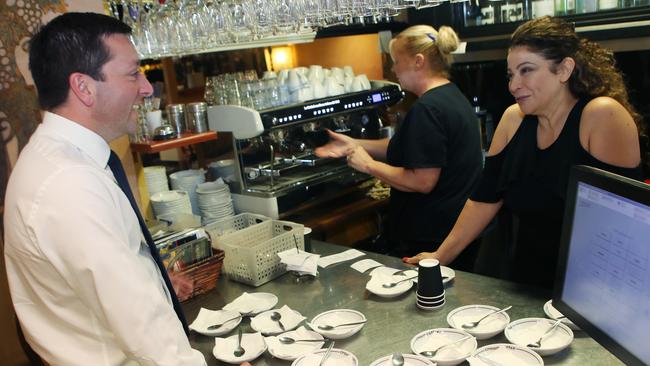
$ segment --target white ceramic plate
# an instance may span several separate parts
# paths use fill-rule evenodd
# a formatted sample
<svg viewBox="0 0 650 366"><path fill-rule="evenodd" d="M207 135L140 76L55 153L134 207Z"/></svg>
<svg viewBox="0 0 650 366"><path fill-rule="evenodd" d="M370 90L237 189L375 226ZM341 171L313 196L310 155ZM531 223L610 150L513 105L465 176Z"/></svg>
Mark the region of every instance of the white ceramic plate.
<svg viewBox="0 0 650 366"><path fill-rule="evenodd" d="M476 327L467 329L462 327L463 324L475 321L492 312L500 310L499 308L486 305L467 305L455 309L450 312L447 317L447 323L453 328L463 330L471 334L480 340L491 338L503 331L510 321L510 316L506 313L502 313L491 315L480 322Z"/></svg>
<svg viewBox="0 0 650 366"><path fill-rule="evenodd" d="M295 329L305 318L300 313L294 310L287 310L293 312L294 316L290 319L285 318L280 320L285 328L283 331L278 322L271 319L272 313L276 311L281 312L280 309L273 309L261 313L251 319L251 328L256 331L260 332L264 335L270 335L277 334Z"/></svg>
<svg viewBox="0 0 650 366"><path fill-rule="evenodd" d="M277 304L278 300L277 296L273 294L261 292L255 293L246 293L246 292L222 308L225 310L236 311L247 316L256 315L262 312L273 308Z"/></svg>
<svg viewBox="0 0 650 366"><path fill-rule="evenodd" d="M330 353L323 366L358 366L358 360L355 355L345 350L333 348ZM292 363L291 366L315 366L319 364L327 350L325 348L311 353L301 356Z"/></svg>
<svg viewBox="0 0 650 366"><path fill-rule="evenodd" d="M324 312L314 317L308 324L313 330L330 339L342 339L347 338L355 334L361 330L365 324L362 324L338 327L331 330L323 330L317 327L320 325L334 325L362 321L368 321L362 313L355 310L347 309L337 309Z"/></svg>
<svg viewBox="0 0 650 366"><path fill-rule="evenodd" d="M563 316L563 314L556 309L552 304L552 300L549 300L544 304L543 309L545 313L548 317L552 319L557 320L558 318ZM567 326L573 330L579 330L581 329L570 320L566 318L562 320L562 323L567 325Z"/></svg>
<svg viewBox="0 0 650 366"><path fill-rule="evenodd" d="M434 366L437 365L425 357L417 355L409 354L402 354L404 361L404 366ZM373 362L370 366L393 366L393 363L391 362L392 354L381 358Z"/></svg>
<svg viewBox="0 0 650 366"><path fill-rule="evenodd" d="M292 361L305 354L311 353L316 350L320 349L325 343L325 339L319 333L309 330L301 326L301 327L293 331L286 332L276 336L265 337L265 341L268 350L271 355L277 358L285 360ZM286 336L297 340L304 339L322 340L322 342L297 342L290 344L284 344L279 341L279 336Z"/></svg>
<svg viewBox="0 0 650 366"><path fill-rule="evenodd" d="M540 356L527 348L516 345L503 343L505 344L494 344L485 346L478 349L471 357L467 359L471 366L493 366L490 362L502 366L543 366L544 362Z"/></svg>
<svg viewBox="0 0 650 366"><path fill-rule="evenodd" d="M208 336L219 336L228 333L241 323L242 318L240 313L226 310L221 310L215 311L203 308L201 308L197 317L189 326L189 328L201 334ZM232 318L236 318L226 322L219 328L212 330L208 330L207 328L212 325L221 323Z"/></svg>
<svg viewBox="0 0 650 366"><path fill-rule="evenodd" d="M246 333L242 335L241 346L245 349L245 353L240 357L236 357L233 353L236 348L238 335L236 334L226 338L215 338L215 346L213 349L213 355L219 360L233 364L239 364L253 360L260 356L266 349L266 344L261 334L259 333Z"/></svg>
<svg viewBox="0 0 650 366"><path fill-rule="evenodd" d="M410 290L413 285L413 281L407 279L414 276L417 278L417 273L407 277L398 275L394 275L378 274L370 277L370 279L366 285L366 289L370 292L380 297L391 298L399 296ZM394 287L387 288L383 287L383 284L394 282L397 283ZM416 271L407 271L411 273ZM398 283L398 281L404 281Z"/></svg>
<svg viewBox="0 0 650 366"><path fill-rule="evenodd" d="M525 347L529 344L536 341L552 326L555 321L544 318L523 318L510 323L505 329L504 333L508 341L514 344ZM574 338L572 330L564 324L560 323L551 334L544 337L539 348L528 348L543 356L555 354L570 345Z"/></svg>
<svg viewBox="0 0 650 366"><path fill-rule="evenodd" d="M438 328L424 331L416 335L411 341L410 346L413 353L419 355L420 352L435 349L438 347L470 335L464 331L450 328ZM472 337L453 346L447 347L437 352L436 356L430 359L439 366L452 366L461 363L475 351L477 347L477 343L476 338Z"/></svg>

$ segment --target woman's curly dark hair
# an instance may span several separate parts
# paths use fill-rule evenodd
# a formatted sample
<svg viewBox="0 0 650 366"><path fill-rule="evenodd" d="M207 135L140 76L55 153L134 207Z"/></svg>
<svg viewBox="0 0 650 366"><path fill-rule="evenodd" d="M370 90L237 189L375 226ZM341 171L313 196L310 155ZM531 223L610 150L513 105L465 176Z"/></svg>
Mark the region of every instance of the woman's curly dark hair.
<svg viewBox="0 0 650 366"><path fill-rule="evenodd" d="M572 24L562 19L545 16L527 22L518 27L512 35L510 48L523 46L553 62L556 66L567 57L575 59L575 68L568 82L569 88L573 95L579 98L593 98L601 96L607 96L613 98L623 105L635 121L641 139L642 147L647 138L641 116L630 103L622 73L616 67L613 52L602 47L597 43L578 37ZM646 156L643 161L648 161Z"/></svg>

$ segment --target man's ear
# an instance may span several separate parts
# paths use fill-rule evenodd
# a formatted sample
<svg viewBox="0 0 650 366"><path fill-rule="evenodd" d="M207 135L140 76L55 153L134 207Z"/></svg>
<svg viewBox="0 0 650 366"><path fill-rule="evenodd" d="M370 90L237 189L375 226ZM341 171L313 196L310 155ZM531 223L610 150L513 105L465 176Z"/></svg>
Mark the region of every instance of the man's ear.
<svg viewBox="0 0 650 366"><path fill-rule="evenodd" d="M70 90L75 97L84 105L89 107L95 104L96 90L95 85L96 81L89 76L85 74L76 72L77 73L72 73L69 77L69 82Z"/></svg>
<svg viewBox="0 0 650 366"><path fill-rule="evenodd" d="M576 64L574 59L570 57L565 57L560 63L558 69L558 73L561 77L561 81L564 82L568 81L575 68Z"/></svg>

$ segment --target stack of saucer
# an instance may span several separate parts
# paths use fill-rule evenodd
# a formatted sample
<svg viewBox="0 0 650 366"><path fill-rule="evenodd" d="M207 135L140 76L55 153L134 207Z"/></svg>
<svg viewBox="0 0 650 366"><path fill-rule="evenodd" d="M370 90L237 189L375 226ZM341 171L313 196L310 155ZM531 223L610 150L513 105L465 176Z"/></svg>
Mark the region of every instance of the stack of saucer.
<svg viewBox="0 0 650 366"><path fill-rule="evenodd" d="M435 310L441 308L445 303L445 290L443 284L439 260L434 259L426 259L419 262L418 277L418 286L416 296L416 304L418 308L425 310Z"/></svg>
<svg viewBox="0 0 650 366"><path fill-rule="evenodd" d="M162 215L184 213L192 214L192 212L190 203L187 192L183 191L177 191L173 190L171 191L159 192L151 196L151 201L155 215L159 217Z"/></svg>
<svg viewBox="0 0 650 366"><path fill-rule="evenodd" d="M201 169L191 169L187 170L179 171L170 175L171 186L173 190L186 191L188 194L193 214L200 215L196 190L198 184L205 182L205 171Z"/></svg>
<svg viewBox="0 0 650 366"><path fill-rule="evenodd" d="M169 191L168 181L166 173L164 166L150 166L144 168L144 176L149 195L150 197L159 192Z"/></svg>
<svg viewBox="0 0 650 366"><path fill-rule="evenodd" d="M204 222L210 222L229 217L234 216L234 210L229 188L230 187L221 180L213 182L208 182L199 184L196 189L199 210Z"/></svg>

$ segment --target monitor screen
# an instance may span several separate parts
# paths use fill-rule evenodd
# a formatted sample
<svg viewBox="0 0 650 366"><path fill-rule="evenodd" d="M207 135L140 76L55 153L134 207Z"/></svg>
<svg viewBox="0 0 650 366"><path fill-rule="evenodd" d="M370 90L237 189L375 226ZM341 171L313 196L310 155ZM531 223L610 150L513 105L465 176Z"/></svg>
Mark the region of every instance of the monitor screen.
<svg viewBox="0 0 650 366"><path fill-rule="evenodd" d="M570 319L605 347L627 364L650 364L650 348L647 341L650 328L650 187L642 183L596 169L585 167L575 167L569 182L556 285L552 303Z"/></svg>

